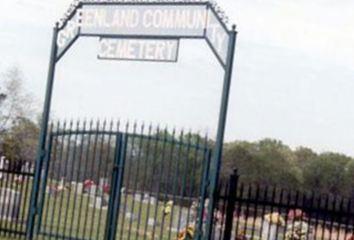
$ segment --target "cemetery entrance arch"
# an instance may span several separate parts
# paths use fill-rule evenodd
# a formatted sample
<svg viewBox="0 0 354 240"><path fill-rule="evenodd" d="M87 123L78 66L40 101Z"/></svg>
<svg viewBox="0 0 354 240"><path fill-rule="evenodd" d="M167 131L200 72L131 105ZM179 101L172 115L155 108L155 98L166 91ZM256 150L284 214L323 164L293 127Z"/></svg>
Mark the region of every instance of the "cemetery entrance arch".
<svg viewBox="0 0 354 240"><path fill-rule="evenodd" d="M192 194L196 201L198 212L196 221L199 226L196 230L196 238L209 239L213 217L205 212L212 212L214 204L214 193L218 182L228 105L236 38L235 26L229 28L225 23L225 15L215 4L208 1L185 1L173 0L157 1L83 0L74 2L62 22L56 24L54 29L47 85L33 186L29 210L27 229L27 238L32 239L35 233L41 233L43 224L48 224L46 220L45 207L50 195L62 190L61 194L70 199L71 195L65 189L70 188L67 183L69 178L74 188L82 189L80 184L96 186L91 195L93 203L102 205L103 198L93 193L97 190L102 192L105 185L109 186L107 213L105 232L102 236L106 239L115 239L118 231L116 227L120 214L113 214L121 209L123 194L127 199L127 203L134 205L134 200L151 201L165 206L164 214L171 214L169 209L177 203L170 198L178 195L170 192L170 182L163 180L169 172L164 169L169 161L165 159L173 146L178 145L185 159L190 158L190 151L197 151L196 155L201 156L199 167L202 171L194 174L200 178L199 182L200 188L195 186L187 191L188 180L179 180L178 187L182 189L179 197ZM192 137L172 138L170 133L157 131L147 134L143 132L137 134L137 128L111 131L102 130L99 125L91 130L86 130L78 123L75 130L57 127L54 131L49 128L49 120L56 64L66 53L79 37L93 37L99 39L98 60L124 60L174 62L178 61L179 40L184 39L198 39L205 40L224 71L224 78L216 140L211 152L205 146L190 144ZM107 178L95 176L96 172L88 173L93 178L75 180L69 175L70 170L75 173L76 169L64 163L66 158L74 166L82 161L72 149L89 147L94 138L105 138L113 134L116 141L113 145L114 154L105 164L114 164L109 168L113 176ZM142 168L149 169L138 164L142 161L145 165L148 161L136 160L143 151L143 147L137 150L132 145L137 138L142 145L156 141L161 143L156 144L157 155L152 157L152 169L150 182L153 182L151 188L147 187L148 192L154 193L155 197L147 194L148 200L144 199L145 192L134 185L143 186L149 182L129 184L127 178L134 176L137 182L143 178L140 171L128 173L129 163L133 169ZM86 159L84 164L91 164L94 170L98 168L97 164L103 159L97 157L97 153L90 149L86 150L90 160ZM153 225L153 235L157 234L156 227L161 211L155 206L155 217L146 219L146 230ZM131 207L132 211L122 213L126 215L120 218L131 221L136 217L135 207ZM58 143L63 155L56 166L54 158ZM53 234L57 237L67 238L67 232L56 231L43 234ZM182 213L185 204L190 211L192 203L184 203L180 200L179 208ZM60 229L62 223L65 227L67 222L53 220L53 224ZM187 164L192 164L193 160L186 160L183 175L187 174ZM137 235L141 234L134 222L128 226L134 228ZM138 196L131 196L131 189L139 189ZM67 212L71 211L69 207L71 203L69 200L65 206ZM159 193L162 188L167 197L163 198ZM107 147L111 144L102 140L100 143ZM51 189L50 181L54 181L55 190ZM208 206L202 203L208 198ZM82 238L93 236L84 234ZM75 194L75 198L84 198ZM160 230L160 236L166 233ZM173 166L174 171L180 167ZM58 166L64 167L62 172ZM204 219L205 225L200 227ZM53 176L59 172L59 177ZM50 223L49 228L55 227ZM175 164L181 162L176 159ZM83 140L71 140L77 138ZM98 218L92 217L92 221ZM79 230L74 234L80 234Z"/></svg>

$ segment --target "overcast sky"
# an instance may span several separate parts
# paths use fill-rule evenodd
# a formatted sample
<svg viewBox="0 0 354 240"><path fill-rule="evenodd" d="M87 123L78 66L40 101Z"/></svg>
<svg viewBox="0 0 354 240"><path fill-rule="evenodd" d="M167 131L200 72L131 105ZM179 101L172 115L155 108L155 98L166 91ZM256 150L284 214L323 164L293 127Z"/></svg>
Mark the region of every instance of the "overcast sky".
<svg viewBox="0 0 354 240"><path fill-rule="evenodd" d="M354 77L354 1L347 0L218 0L219 3L237 26L239 32L226 136L227 140L257 140L267 137L279 139L294 147L301 145L311 147L318 151L336 151L354 155ZM60 118L119 118L166 124L173 126L190 128L203 132L207 131L214 135L219 104L222 79L222 71L207 45L202 41L182 41L179 62L175 64L123 62L97 60L97 39L80 39L58 64L53 105L53 116ZM47 72L52 29L54 22L62 16L71 0L13 0L0 2L0 70L4 71L8 67L15 64L20 66L26 77L26 86L42 103Z"/></svg>

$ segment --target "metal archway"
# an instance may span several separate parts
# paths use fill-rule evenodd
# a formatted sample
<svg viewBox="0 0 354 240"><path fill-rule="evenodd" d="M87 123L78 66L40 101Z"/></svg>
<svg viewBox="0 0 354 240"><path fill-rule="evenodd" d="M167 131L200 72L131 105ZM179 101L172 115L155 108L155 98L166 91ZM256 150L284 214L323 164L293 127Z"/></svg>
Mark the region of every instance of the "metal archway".
<svg viewBox="0 0 354 240"><path fill-rule="evenodd" d="M212 212L214 204L213 196L218 182L228 107L229 96L236 43L236 34L235 25L230 30L224 22L223 16L214 4L208 1L118 1L99 1L76 1L60 24L58 23L54 26L48 76L38 149L38 154L29 209L29 216L27 226L27 239L33 239L35 224L40 208L38 200L40 192L41 174L45 161L50 154L47 145L48 140L49 120L56 64L66 53L79 37L94 37L102 39L137 39L176 40L177 42L181 39L204 39L207 43L224 70L223 88L218 121L216 141L209 169L208 179L204 187L208 191L208 196L203 196L203 201L208 197L210 201L207 211ZM126 27L118 27L108 20L114 18L114 11L120 11L120 9L133 9L137 15L155 11L168 12L176 17L169 19L170 23L164 24L165 28L155 27L150 24L128 22ZM199 231L197 237L207 239L210 235L213 218L210 213L207 218L205 231ZM191 13L194 18L193 23L190 19ZM185 21L181 21L181 16L185 16ZM159 22L155 20L158 27ZM166 31L166 26L170 27Z"/></svg>

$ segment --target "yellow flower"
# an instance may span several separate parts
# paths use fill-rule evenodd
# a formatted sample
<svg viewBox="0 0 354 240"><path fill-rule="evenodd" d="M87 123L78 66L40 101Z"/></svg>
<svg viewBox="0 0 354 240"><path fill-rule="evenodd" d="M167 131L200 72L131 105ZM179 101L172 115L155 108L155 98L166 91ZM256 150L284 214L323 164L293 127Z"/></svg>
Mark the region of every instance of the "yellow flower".
<svg viewBox="0 0 354 240"><path fill-rule="evenodd" d="M177 236L177 240L183 240L192 239L194 238L195 228L193 225L191 225L189 226L185 229L180 232Z"/></svg>
<svg viewBox="0 0 354 240"><path fill-rule="evenodd" d="M173 205L173 201L168 201L166 204L166 205L163 210L163 213L165 216L170 214L172 210Z"/></svg>
<svg viewBox="0 0 354 240"><path fill-rule="evenodd" d="M285 224L285 221L281 215L279 213L275 212L274 213L270 213L265 215L264 218L264 219L272 224L276 224L282 226L286 225Z"/></svg>

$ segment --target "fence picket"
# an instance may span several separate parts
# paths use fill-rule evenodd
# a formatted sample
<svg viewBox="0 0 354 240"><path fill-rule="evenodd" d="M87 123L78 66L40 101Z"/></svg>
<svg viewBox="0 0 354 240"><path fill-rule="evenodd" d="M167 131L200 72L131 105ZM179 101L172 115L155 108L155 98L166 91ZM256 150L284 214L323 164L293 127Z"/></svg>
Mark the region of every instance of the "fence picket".
<svg viewBox="0 0 354 240"><path fill-rule="evenodd" d="M313 192L304 192L287 190L267 185L263 186L241 183L237 184L232 174L227 186L230 186L236 183L236 188L228 188L227 192L219 194L217 199L220 206L227 204L226 212L222 211L223 216L220 218L225 219L225 223L221 224L223 232L214 236L214 240L229 240L233 239L240 240L252 239L263 240L295 240L295 235L301 236L301 240L352 240L354 229L354 217L351 204L352 200L337 195L335 196ZM283 218L283 225L273 223L278 221ZM229 229L231 225L235 232ZM221 188L226 187L225 183Z"/></svg>

